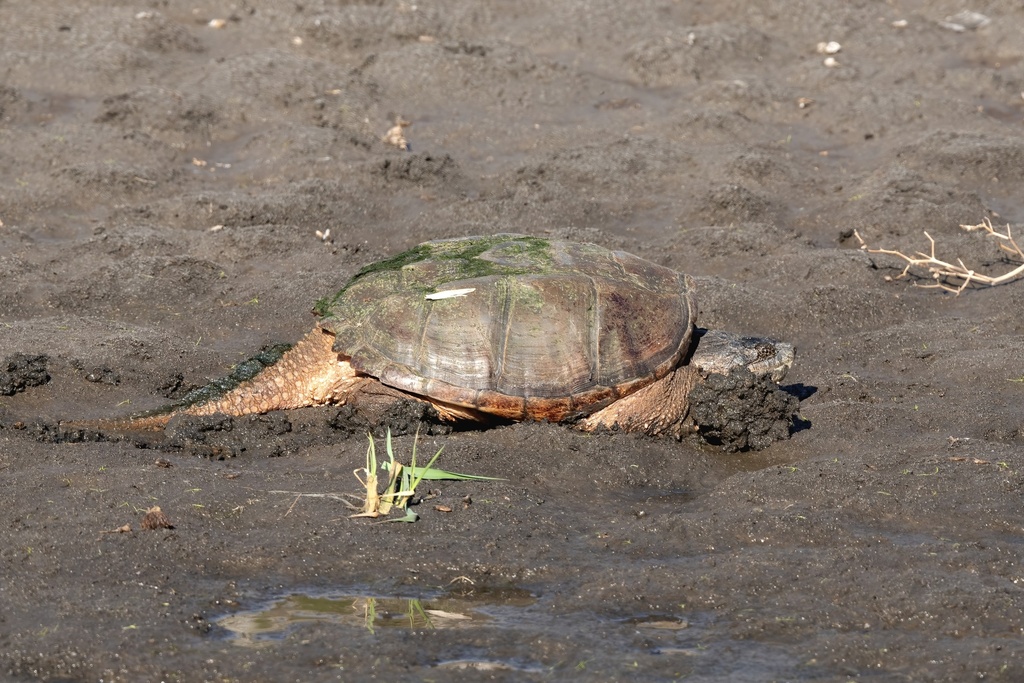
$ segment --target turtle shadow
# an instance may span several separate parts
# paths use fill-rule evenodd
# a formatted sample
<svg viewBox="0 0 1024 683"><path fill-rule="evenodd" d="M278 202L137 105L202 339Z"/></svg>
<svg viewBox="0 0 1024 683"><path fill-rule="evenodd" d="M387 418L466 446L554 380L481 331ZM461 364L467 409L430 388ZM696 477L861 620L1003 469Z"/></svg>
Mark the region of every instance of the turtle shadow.
<svg viewBox="0 0 1024 683"><path fill-rule="evenodd" d="M782 391L794 397L801 402L817 393L818 387L801 383L797 383L779 387ZM807 430L811 428L811 422L795 414L792 419L790 431L791 435Z"/></svg>

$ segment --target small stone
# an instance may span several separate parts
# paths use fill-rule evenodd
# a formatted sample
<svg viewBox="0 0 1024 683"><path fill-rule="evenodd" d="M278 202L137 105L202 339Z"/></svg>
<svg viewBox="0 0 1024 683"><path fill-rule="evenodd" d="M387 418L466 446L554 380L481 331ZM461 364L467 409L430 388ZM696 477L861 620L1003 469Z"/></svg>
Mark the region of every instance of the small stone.
<svg viewBox="0 0 1024 683"><path fill-rule="evenodd" d="M147 530L168 529L173 529L175 528L165 513L164 514L159 506L154 506L146 511L141 523L143 529Z"/></svg>

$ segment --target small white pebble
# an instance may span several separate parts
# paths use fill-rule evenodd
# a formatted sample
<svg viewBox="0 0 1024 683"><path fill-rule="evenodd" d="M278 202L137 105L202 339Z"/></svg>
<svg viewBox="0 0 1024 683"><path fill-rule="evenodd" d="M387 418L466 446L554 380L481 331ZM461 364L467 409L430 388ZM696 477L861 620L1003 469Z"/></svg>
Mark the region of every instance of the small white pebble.
<svg viewBox="0 0 1024 683"><path fill-rule="evenodd" d="M832 68L837 67L841 64L835 58L830 56L825 59L823 63L825 67Z"/></svg>
<svg viewBox="0 0 1024 683"><path fill-rule="evenodd" d="M217 19L213 19L208 22L208 27L216 29L220 29L224 28L227 24L227 20L218 18Z"/></svg>
<svg viewBox="0 0 1024 683"><path fill-rule="evenodd" d="M946 22L951 24L960 26L961 30L968 29L972 30L984 27L991 23L991 19L982 13L968 10L964 10L946 18Z"/></svg>
<svg viewBox="0 0 1024 683"><path fill-rule="evenodd" d="M294 36L291 41L293 45L297 46L301 46L303 43L303 39L298 36Z"/></svg>
<svg viewBox="0 0 1024 683"><path fill-rule="evenodd" d="M143 20L152 18L154 15L154 13L150 11L141 11L136 13L134 18L138 20Z"/></svg>
<svg viewBox="0 0 1024 683"><path fill-rule="evenodd" d="M410 122L404 120L397 116L395 124L382 138L383 142L394 146L404 151L409 151L409 144L407 139L404 135L404 128L410 126Z"/></svg>
<svg viewBox="0 0 1024 683"><path fill-rule="evenodd" d="M833 55L841 51L841 45L835 41L830 41L828 42L819 42L817 45L817 52L822 54Z"/></svg>
<svg viewBox="0 0 1024 683"><path fill-rule="evenodd" d="M463 289L458 289L442 291L425 295L425 300L436 300L466 296L468 294L476 290L474 288L467 288Z"/></svg>
<svg viewBox="0 0 1024 683"><path fill-rule="evenodd" d="M225 226L222 224L218 224L208 229L209 232L218 232L222 230Z"/></svg>
<svg viewBox="0 0 1024 683"><path fill-rule="evenodd" d="M898 20L894 20L891 24L894 28L906 28L909 24L908 20L903 19Z"/></svg>

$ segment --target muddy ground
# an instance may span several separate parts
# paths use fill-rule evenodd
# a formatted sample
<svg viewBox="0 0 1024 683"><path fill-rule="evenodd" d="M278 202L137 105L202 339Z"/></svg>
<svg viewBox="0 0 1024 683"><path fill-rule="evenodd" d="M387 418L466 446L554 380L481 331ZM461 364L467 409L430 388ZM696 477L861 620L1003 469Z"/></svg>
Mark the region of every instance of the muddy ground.
<svg viewBox="0 0 1024 683"><path fill-rule="evenodd" d="M960 223L1024 224L1024 8L1005 0L982 3L988 25L945 26L960 0L741 2L595 1L245 2L0 0L0 384L9 395L0 397L0 678L18 681L244 681L480 678L512 680L1024 680L1024 321L1024 282L952 294L914 287L894 258L860 252L854 230L877 247L926 249L926 229L945 255L989 273L1013 268L992 239L960 230ZM423 438L420 454L445 446L440 465L508 481L434 484L415 524L354 521L333 494L356 491L366 434L331 407L181 426L161 440L55 443L40 439L33 423L122 415L179 397L271 343L295 341L314 324L309 308L363 265L424 240L503 231L575 238L629 251L696 276L705 325L790 340L799 356L784 386L801 400L799 429L763 452L729 455L699 442L578 433L564 427L530 424ZM407 152L380 140L398 116L409 122ZM142 530L142 514L160 506L174 529ZM815 46L829 40L842 45L830 68ZM413 437L402 436L395 447L407 457Z"/></svg>

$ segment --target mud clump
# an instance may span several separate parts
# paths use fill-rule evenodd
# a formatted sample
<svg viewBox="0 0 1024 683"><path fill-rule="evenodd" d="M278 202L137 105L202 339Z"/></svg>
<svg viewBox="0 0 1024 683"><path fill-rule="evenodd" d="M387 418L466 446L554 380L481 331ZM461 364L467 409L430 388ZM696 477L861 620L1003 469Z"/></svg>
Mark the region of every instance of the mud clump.
<svg viewBox="0 0 1024 683"><path fill-rule="evenodd" d="M454 432L452 424L443 422L432 405L418 400L400 400L385 404L358 397L341 407L329 421L330 427L349 436L370 433L382 439L389 430L394 437L421 432L425 435L445 435Z"/></svg>
<svg viewBox="0 0 1024 683"><path fill-rule="evenodd" d="M277 413L248 415L236 418L221 414L200 416L180 415L173 418L167 425L165 446L173 450L184 450L199 456L222 460L238 457L243 454L258 458L283 456L289 452L286 436L292 431L292 423L283 413Z"/></svg>
<svg viewBox="0 0 1024 683"><path fill-rule="evenodd" d="M0 395L11 396L28 388L46 384L50 379L47 369L48 357L44 355L13 354L0 362Z"/></svg>
<svg viewBox="0 0 1024 683"><path fill-rule="evenodd" d="M729 452L765 449L775 441L788 439L799 402L797 398L785 392L767 378L758 378L746 369L736 367L728 375L710 374L706 381L695 387L690 394L691 416L704 440Z"/></svg>

